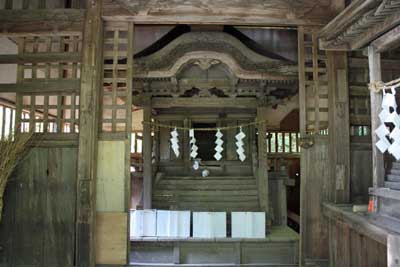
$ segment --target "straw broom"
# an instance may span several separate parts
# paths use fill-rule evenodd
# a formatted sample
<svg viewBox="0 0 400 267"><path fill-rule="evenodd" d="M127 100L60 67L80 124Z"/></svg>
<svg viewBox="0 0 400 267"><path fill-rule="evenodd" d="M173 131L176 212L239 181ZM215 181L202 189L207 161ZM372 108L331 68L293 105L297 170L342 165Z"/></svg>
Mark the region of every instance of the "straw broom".
<svg viewBox="0 0 400 267"><path fill-rule="evenodd" d="M6 136L0 139L0 222L2 221L3 197L7 183L7 182L19 161L26 153L28 151L29 145L28 143L34 133L19 134Z"/></svg>

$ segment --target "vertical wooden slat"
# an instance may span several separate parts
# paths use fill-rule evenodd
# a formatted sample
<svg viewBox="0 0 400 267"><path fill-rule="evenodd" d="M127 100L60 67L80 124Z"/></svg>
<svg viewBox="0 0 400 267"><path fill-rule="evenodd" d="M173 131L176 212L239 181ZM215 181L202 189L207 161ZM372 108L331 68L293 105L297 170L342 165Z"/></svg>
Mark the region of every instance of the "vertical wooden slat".
<svg viewBox="0 0 400 267"><path fill-rule="evenodd" d="M268 214L270 210L269 207L269 188L267 159L266 144L265 138L266 134L266 124L261 122L258 126L258 168L257 179L259 194L260 208ZM266 114L264 108L265 107L257 107L257 121L263 121L263 114ZM267 222L269 226L271 223L271 216L267 216Z"/></svg>
<svg viewBox="0 0 400 267"><path fill-rule="evenodd" d="M151 129L151 125L147 123L143 124L143 205L144 209L152 209L152 165L151 158L152 150ZM151 110L151 99L146 99L144 108L143 109L143 121L146 122L150 122L152 117Z"/></svg>
<svg viewBox="0 0 400 267"><path fill-rule="evenodd" d="M301 27L298 27L298 58L299 80L299 105L300 133L305 135L306 131L306 97L305 74L305 60L304 37L304 27L299 26Z"/></svg>
<svg viewBox="0 0 400 267"><path fill-rule="evenodd" d="M48 132L48 120L49 104L49 97L50 96L46 95L44 97L44 101L43 118L43 132L46 133Z"/></svg>
<svg viewBox="0 0 400 267"><path fill-rule="evenodd" d="M4 138L5 136L5 130L6 126L5 123L6 119L5 108L4 106L0 106L0 107L2 111L2 116L1 118L2 122L1 133L1 137Z"/></svg>
<svg viewBox="0 0 400 267"><path fill-rule="evenodd" d="M317 134L319 131L320 127L319 100L320 102L319 95L320 84L319 79L319 73L318 52L318 40L317 35L314 31L312 34L312 47L313 77L313 89L314 93L315 119L315 126L314 130Z"/></svg>
<svg viewBox="0 0 400 267"><path fill-rule="evenodd" d="M382 98L382 92L376 93L372 91L370 93L371 115L371 126L372 148L372 156L373 168L372 166L373 186L376 187L382 187L384 184L384 158L382 153L378 149L375 144L378 142L378 138L374 132L379 126L380 122L379 118L379 114L381 110ZM368 49L369 70L370 78L370 83L378 82L382 80L381 59L380 53L377 53L375 48L373 46L369 46Z"/></svg>
<svg viewBox="0 0 400 267"><path fill-rule="evenodd" d="M88 1L88 6L85 19L83 35L82 62L80 100L80 124L77 181L77 219L76 258L75 265L93 267L95 266L95 252L96 192L96 170L98 134L99 100L99 88L101 88L101 75L103 36L103 23L101 19L102 2L99 0Z"/></svg>
<svg viewBox="0 0 400 267"><path fill-rule="evenodd" d="M113 50L113 61L112 82L112 104L113 106L117 105L117 83L118 63L118 55L119 47L118 49L119 43L119 31L115 29L114 33ZM114 134L116 131L116 111L117 111L115 107L113 107L112 110L112 117L111 115L112 123L112 130L111 130Z"/></svg>

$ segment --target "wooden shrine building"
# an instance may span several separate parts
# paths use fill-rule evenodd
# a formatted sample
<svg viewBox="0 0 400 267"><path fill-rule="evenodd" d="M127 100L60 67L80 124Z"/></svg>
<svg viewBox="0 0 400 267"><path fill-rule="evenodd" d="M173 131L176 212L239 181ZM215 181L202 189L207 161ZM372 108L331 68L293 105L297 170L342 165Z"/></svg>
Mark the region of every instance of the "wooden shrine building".
<svg viewBox="0 0 400 267"><path fill-rule="evenodd" d="M32 135L28 153L19 161L6 185L0 227L0 267L224 266L315 267L400 267L400 97L400 0L251 0L245 1L175 0L0 0L0 143L19 134Z"/></svg>

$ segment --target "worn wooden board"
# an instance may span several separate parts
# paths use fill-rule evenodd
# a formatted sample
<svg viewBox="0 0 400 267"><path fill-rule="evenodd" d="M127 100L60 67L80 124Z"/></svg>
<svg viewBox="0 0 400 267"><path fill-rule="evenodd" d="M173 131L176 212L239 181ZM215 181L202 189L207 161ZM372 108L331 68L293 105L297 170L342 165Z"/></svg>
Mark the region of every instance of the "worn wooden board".
<svg viewBox="0 0 400 267"><path fill-rule="evenodd" d="M124 187L125 175L125 141L99 141L98 146L97 178L96 207L98 212L121 212L125 211L125 191Z"/></svg>
<svg viewBox="0 0 400 267"><path fill-rule="evenodd" d="M127 253L128 223L127 213L121 213L117 212L113 213L107 212L98 212L96 220L96 264L126 264L127 258Z"/></svg>
<svg viewBox="0 0 400 267"><path fill-rule="evenodd" d="M70 267L74 265L76 197L76 168L77 148L41 148L33 148L18 166L7 190L6 200L11 200L6 202L5 219L0 226L0 236L1 244L5 250L0 254L0 266L51 266Z"/></svg>

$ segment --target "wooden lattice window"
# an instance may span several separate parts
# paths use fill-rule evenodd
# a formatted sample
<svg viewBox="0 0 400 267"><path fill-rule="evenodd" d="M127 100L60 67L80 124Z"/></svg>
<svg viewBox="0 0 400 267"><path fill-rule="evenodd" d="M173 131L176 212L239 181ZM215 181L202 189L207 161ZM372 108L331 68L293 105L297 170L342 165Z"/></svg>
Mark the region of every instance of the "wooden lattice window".
<svg viewBox="0 0 400 267"><path fill-rule="evenodd" d="M79 95L76 93L62 93L41 95L30 93L32 94L24 93L19 99L18 107L20 105L22 109L17 115L20 119L21 131L26 132L33 131L37 133L79 133Z"/></svg>
<svg viewBox="0 0 400 267"><path fill-rule="evenodd" d="M12 134L14 130L15 120L15 108L7 105L0 104L0 139L10 136L10 134Z"/></svg>
<svg viewBox="0 0 400 267"><path fill-rule="evenodd" d="M300 152L299 141L300 134L296 132L267 132L267 152L270 153L298 153Z"/></svg>
<svg viewBox="0 0 400 267"><path fill-rule="evenodd" d="M22 78L24 82L36 80L69 79L80 79L80 65L82 44L82 40L80 34L75 36L53 36L27 37L19 38L18 42L19 42L20 51L19 56L23 59L23 63L20 64L23 74Z"/></svg>
<svg viewBox="0 0 400 267"><path fill-rule="evenodd" d="M133 55L132 51L133 33L133 25L128 23L117 27L111 27L111 25L106 25L104 35L104 55L102 103L101 124L101 131L111 133L124 133L130 131L131 102L132 78L132 65Z"/></svg>
<svg viewBox="0 0 400 267"><path fill-rule="evenodd" d="M304 29L299 32L299 45L299 70L304 72L300 73L301 80L303 80L304 84L299 86L305 86L300 90L304 90L306 104L305 117L305 130L318 134L328 134L324 130L328 128L328 85L327 62L327 57L325 52L318 49L317 29Z"/></svg>

